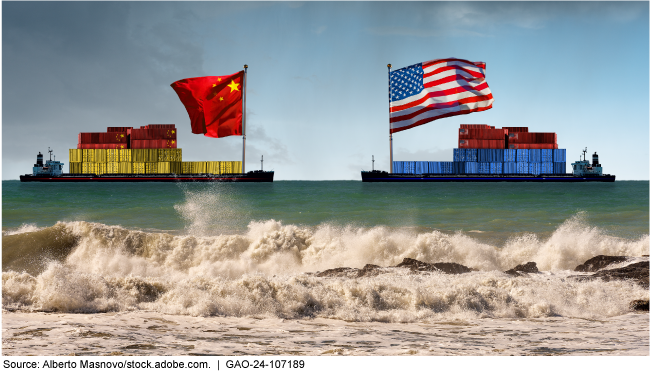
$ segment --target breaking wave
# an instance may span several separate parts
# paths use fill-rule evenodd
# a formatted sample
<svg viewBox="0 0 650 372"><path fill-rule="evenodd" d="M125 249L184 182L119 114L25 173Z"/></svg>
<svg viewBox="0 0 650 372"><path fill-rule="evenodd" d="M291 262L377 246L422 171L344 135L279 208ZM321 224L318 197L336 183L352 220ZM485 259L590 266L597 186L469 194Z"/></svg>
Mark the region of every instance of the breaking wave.
<svg viewBox="0 0 650 372"><path fill-rule="evenodd" d="M125 311L137 309L198 316L264 316L294 318L318 316L357 321L411 322L432 319L487 317L590 316L603 317L627 313L630 300L648 298L647 290L628 282L577 282L566 278L576 266L597 255L643 256L648 254L650 241L647 235L634 239L617 238L587 224L583 215L579 214L561 224L547 239L533 234L514 235L501 246L495 246L463 233L423 232L387 227L360 228L326 224L313 227L289 225L273 220L250 222L245 233L208 235L209 227L196 225L185 235L139 231L89 222L64 222L42 229L28 228L16 233L3 233L3 307L12 309L81 312ZM360 267L371 264L387 267L400 263L405 257L427 262L455 262L478 270L471 273L459 275L432 273L414 275L406 270L396 269L377 277L350 279L317 277L311 273L337 267ZM542 273L515 278L501 272L528 261L535 261ZM188 204L181 212L191 216L198 212Z"/></svg>

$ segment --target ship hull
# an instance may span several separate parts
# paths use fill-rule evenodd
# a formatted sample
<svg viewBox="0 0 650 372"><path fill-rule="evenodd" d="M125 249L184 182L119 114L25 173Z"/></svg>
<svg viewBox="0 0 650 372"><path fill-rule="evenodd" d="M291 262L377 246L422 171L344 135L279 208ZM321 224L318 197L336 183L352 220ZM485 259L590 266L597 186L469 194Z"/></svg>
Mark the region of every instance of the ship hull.
<svg viewBox="0 0 650 372"><path fill-rule="evenodd" d="M589 176L576 177L570 174L532 175L480 175L476 174L468 175L464 175L414 174L390 174L386 172L378 171L367 172L361 171L362 182L615 182L615 175Z"/></svg>
<svg viewBox="0 0 650 372"><path fill-rule="evenodd" d="M182 175L168 174L130 174L126 175L110 174L97 175L83 174L63 174L60 176L46 176L20 175L20 182L273 182L274 172L253 171L253 172L238 174L225 174L221 175L211 174Z"/></svg>

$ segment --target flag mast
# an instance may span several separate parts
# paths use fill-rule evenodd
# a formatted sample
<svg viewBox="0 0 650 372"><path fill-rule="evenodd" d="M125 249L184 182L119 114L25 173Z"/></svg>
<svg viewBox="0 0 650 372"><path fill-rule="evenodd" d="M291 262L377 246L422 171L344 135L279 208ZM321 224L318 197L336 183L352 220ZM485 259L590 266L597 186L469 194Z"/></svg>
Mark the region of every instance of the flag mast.
<svg viewBox="0 0 650 372"><path fill-rule="evenodd" d="M245 155L246 133L246 92L247 74L247 70L248 66L246 63L244 66L244 86L243 107L243 130L242 132L243 136L243 140L242 163L242 173L245 173Z"/></svg>
<svg viewBox="0 0 650 372"><path fill-rule="evenodd" d="M388 84L389 102L389 134L390 156L390 173L393 173L393 141L391 129L390 124L390 109L391 89L390 78L391 64L387 64L388 70L388 78L389 86Z"/></svg>

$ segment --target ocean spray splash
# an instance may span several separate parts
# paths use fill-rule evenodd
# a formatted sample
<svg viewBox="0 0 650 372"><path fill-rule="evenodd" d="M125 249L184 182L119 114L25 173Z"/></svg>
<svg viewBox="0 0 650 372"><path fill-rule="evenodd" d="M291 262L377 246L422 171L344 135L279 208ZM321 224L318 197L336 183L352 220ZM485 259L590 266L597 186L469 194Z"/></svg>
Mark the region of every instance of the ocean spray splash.
<svg viewBox="0 0 650 372"><path fill-rule="evenodd" d="M202 189L198 190L190 190L188 186L180 182L178 186L183 192L185 196L184 203L174 205L174 209L190 224L185 229L190 235L199 236L207 236L219 234L231 234L237 231L237 226L241 226L248 218L245 206L241 200L235 202L235 193L228 189L220 183L209 183L202 185Z"/></svg>

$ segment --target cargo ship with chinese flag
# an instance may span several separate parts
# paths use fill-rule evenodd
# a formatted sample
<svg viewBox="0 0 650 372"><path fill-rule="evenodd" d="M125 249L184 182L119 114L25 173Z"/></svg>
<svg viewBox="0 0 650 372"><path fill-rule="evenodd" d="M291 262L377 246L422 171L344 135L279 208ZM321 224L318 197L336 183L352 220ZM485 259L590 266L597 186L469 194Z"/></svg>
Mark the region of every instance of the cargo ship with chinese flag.
<svg viewBox="0 0 650 372"><path fill-rule="evenodd" d="M50 154L50 160L43 162L43 155L39 152L32 174L21 175L20 180L24 182L230 182L273 182L274 171L263 171L263 157L261 170L245 172L245 144L246 140L245 109L246 77L248 65L244 65L244 70L231 75L198 77L179 80L171 84L187 111L191 122L192 133L214 138L236 135L243 136L242 161L182 161L182 151L177 142L177 127L173 124L150 124L139 128L127 127L108 127L106 132L79 133L77 148L69 150L69 173L63 173L63 163L52 159L52 150L48 150Z"/></svg>
<svg viewBox="0 0 650 372"><path fill-rule="evenodd" d="M528 127L510 127L498 128L483 124L464 124L459 127L458 147L453 149L453 161L393 161L393 134L437 120L491 109L494 99L485 79L486 63L454 58L446 58L419 63L393 71L388 63L390 172L374 170L374 155L372 171L361 171L362 182L593 182L615 182L615 175L603 174L597 153L593 153L592 164L587 159L585 149L580 160L572 164L572 173L566 173L566 149L558 149L556 133L529 132Z"/></svg>
<svg viewBox="0 0 650 372"><path fill-rule="evenodd" d="M21 175L20 180L24 182L272 182L274 173L260 170L243 173L241 161L183 161L181 148L177 148L177 129L174 124L151 124L140 128L120 127L109 127L106 132L90 133L79 133L77 148L69 150L68 173L63 173L64 163L52 158L54 150L49 150L50 159L44 161L43 155L39 152L32 174Z"/></svg>

